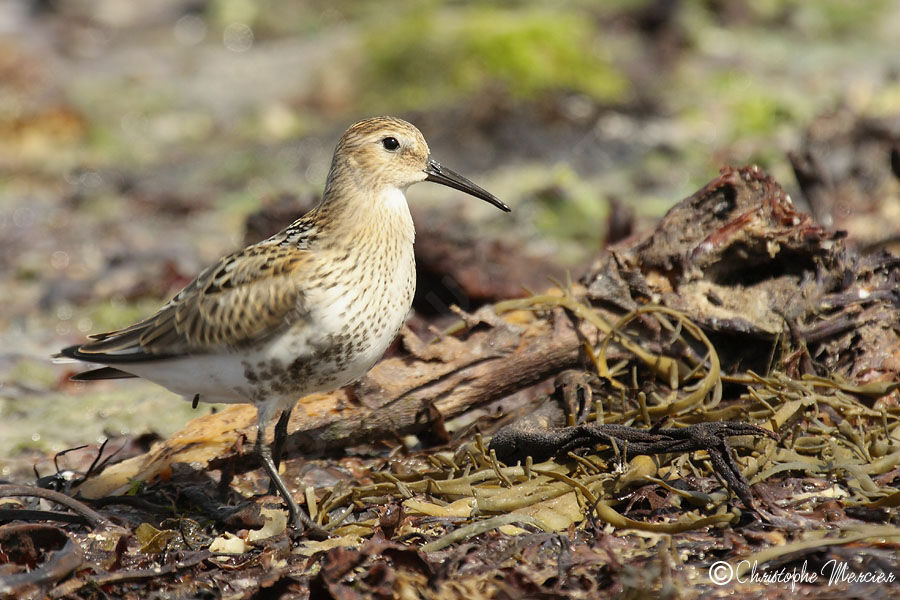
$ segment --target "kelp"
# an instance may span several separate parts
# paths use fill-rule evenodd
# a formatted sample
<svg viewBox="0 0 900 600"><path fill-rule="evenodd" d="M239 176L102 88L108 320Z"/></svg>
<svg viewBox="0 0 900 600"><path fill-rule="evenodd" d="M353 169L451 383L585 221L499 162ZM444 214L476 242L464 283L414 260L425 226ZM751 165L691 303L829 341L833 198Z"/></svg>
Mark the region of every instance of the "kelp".
<svg viewBox="0 0 900 600"><path fill-rule="evenodd" d="M900 411L892 406L873 407L872 399L895 389L893 384L854 385L836 378L812 377L792 378L776 369L764 375L748 370L723 374L716 347L697 325L680 311L656 306L639 307L612 323L574 292L504 301L493 306L494 315L526 310L551 319L562 311L580 328L587 323L599 333L593 340L585 336L584 349L601 384L594 390L589 422L654 425L665 419L677 426L730 419L745 420L776 432L780 440L736 438L745 474L754 485L788 475L815 477L837 484L847 506L884 507L896 505L897 491L877 479L900 465ZM729 504L726 493L686 490L672 484L687 474L701 478L715 475L701 451L695 456L673 454L654 457L638 456L622 464L623 448L554 457L536 464L529 459L517 465L501 465L480 436L453 451L429 453L428 469L375 472L376 483L326 492L314 513L326 529L334 515L346 520L348 508L360 512L397 500L409 514L431 519L423 550L434 551L494 529L521 534L531 530L557 531L605 523L615 528L668 534L737 523L742 512ZM614 508L629 490L650 484L668 492L676 510L662 511L653 521L630 518ZM631 353L632 360L610 367L610 348ZM444 332L444 336L465 330L463 322ZM816 497L811 495L805 502L813 506Z"/></svg>

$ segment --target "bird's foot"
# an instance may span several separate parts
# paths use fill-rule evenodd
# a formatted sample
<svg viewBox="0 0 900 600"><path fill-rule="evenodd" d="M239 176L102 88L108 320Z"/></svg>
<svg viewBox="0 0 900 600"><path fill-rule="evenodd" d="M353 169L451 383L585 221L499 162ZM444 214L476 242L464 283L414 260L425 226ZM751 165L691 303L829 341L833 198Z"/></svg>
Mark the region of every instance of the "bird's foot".
<svg viewBox="0 0 900 600"><path fill-rule="evenodd" d="M317 524L311 521L305 514L301 512L291 517L292 529L289 533L289 535L293 541L309 540L322 541L334 536Z"/></svg>

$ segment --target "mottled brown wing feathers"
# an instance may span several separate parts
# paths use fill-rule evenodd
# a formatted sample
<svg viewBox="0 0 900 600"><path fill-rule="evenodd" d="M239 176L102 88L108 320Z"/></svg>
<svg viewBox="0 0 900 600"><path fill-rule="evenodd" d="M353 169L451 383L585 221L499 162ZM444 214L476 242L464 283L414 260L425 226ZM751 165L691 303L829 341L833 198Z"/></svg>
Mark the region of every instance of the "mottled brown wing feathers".
<svg viewBox="0 0 900 600"><path fill-rule="evenodd" d="M210 352L255 343L278 332L291 321L303 318L301 286L297 280L309 266L310 252L292 247L283 247L273 244L260 244L226 257L203 272L171 301L151 317L122 330L92 336L94 340L77 348L76 358L101 362L123 362L169 357L182 354Z"/></svg>

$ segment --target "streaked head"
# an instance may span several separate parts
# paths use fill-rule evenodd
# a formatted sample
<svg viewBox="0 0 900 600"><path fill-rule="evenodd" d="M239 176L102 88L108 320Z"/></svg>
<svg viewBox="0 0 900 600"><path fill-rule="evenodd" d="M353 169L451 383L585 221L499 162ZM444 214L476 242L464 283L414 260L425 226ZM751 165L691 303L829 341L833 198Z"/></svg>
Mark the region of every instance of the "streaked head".
<svg viewBox="0 0 900 600"><path fill-rule="evenodd" d="M358 122L350 127L343 135L336 148L329 178L329 186L336 184L335 180L349 177L373 189L397 188L402 190L415 183L429 181L448 186L484 200L508 212L509 207L487 191L432 159L428 145L420 131L410 123L393 117L377 117Z"/></svg>

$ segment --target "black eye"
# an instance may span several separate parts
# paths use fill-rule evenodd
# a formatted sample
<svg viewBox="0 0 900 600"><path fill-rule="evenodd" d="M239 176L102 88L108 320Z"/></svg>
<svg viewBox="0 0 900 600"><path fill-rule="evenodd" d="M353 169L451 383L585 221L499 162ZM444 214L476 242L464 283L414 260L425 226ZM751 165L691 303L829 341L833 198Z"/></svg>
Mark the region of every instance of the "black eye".
<svg viewBox="0 0 900 600"><path fill-rule="evenodd" d="M385 137L381 142L384 148L389 151L395 151L400 145L399 141L393 137Z"/></svg>

